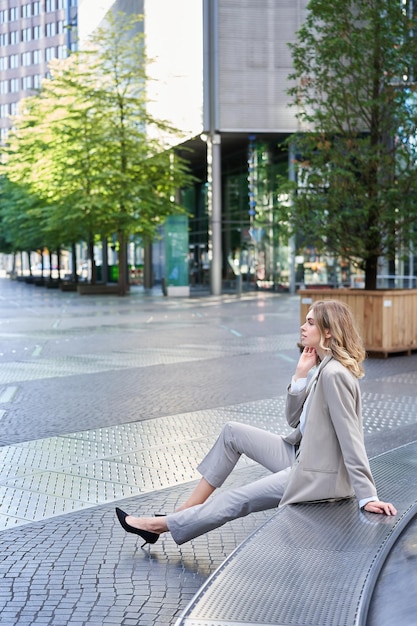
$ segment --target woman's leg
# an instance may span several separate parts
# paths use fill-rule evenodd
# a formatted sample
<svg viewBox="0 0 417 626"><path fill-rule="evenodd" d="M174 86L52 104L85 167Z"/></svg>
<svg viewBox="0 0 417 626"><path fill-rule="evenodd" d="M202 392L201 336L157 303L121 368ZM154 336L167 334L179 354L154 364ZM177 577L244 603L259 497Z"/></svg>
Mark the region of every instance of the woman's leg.
<svg viewBox="0 0 417 626"><path fill-rule="evenodd" d="M250 513L277 507L285 490L291 468L289 467L281 471L244 486L221 492L203 504L197 505L174 513L164 517L142 518L127 516L126 521L130 526L160 534L169 530L175 542L181 544L221 526L231 520L248 515Z"/></svg>
<svg viewBox="0 0 417 626"><path fill-rule="evenodd" d="M277 507L285 490L291 468L289 467L285 469L242 487L218 493L215 497L200 505L168 515L163 521L163 526L168 528L177 544L182 544L198 536L221 526L227 522L237 518L245 516L253 512Z"/></svg>
<svg viewBox="0 0 417 626"><path fill-rule="evenodd" d="M204 503L211 494L215 491L215 487L209 484L205 478L201 478L197 485L192 492L185 502L175 510L180 511L193 506Z"/></svg>
<svg viewBox="0 0 417 626"><path fill-rule="evenodd" d="M180 511L193 506L204 503L207 499L224 481L231 472L242 454L256 461L271 471L277 472L291 464L293 460L292 453L294 448L282 440L281 436L258 428L237 422L229 422L223 428L215 444L197 468L203 477L188 498L176 511Z"/></svg>
<svg viewBox="0 0 417 626"><path fill-rule="evenodd" d="M140 518L128 516L125 521L134 527L162 534L169 529L172 533L175 541L179 544L224 524L228 521L255 511L264 510L278 506L286 485L290 469L295 459L295 448L280 436L261 429L235 422L229 422L223 429L217 441L198 467L203 477L185 503L174 513L168 516L160 516L152 518ZM227 491L206 502L213 491L222 484L233 469L242 453L261 464L274 473L260 480L240 488Z"/></svg>
<svg viewBox="0 0 417 626"><path fill-rule="evenodd" d="M237 422L228 422L223 428L217 440L198 468L203 477L188 498L176 511L180 511L193 506L204 503L217 487L221 486L236 464L242 454L244 454L273 472L277 472L293 463L293 447L282 439L282 435L277 435L255 427Z"/></svg>
<svg viewBox="0 0 417 626"><path fill-rule="evenodd" d="M208 483L215 488L220 487L232 471L242 454L257 462L272 472L278 472L292 464L294 457L294 447L283 440L282 436L248 425L237 422L229 422L223 428L216 442L197 468Z"/></svg>

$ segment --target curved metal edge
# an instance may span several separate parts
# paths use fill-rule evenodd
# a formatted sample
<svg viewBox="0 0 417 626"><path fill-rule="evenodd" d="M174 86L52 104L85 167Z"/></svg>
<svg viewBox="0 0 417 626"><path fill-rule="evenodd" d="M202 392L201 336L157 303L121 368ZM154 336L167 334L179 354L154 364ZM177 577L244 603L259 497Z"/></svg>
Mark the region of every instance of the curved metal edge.
<svg viewBox="0 0 417 626"><path fill-rule="evenodd" d="M181 614L173 626L186 626L187 622L185 621L187 616L212 584L224 569L253 538L258 533L262 531L262 529L284 509L278 509L276 513L273 515L260 526L254 530L241 542L208 578L203 584L195 595L183 610Z"/></svg>
<svg viewBox="0 0 417 626"><path fill-rule="evenodd" d="M369 458L370 462L371 462L376 459L386 456L386 455L402 449L416 444L417 440L413 440L400 445L380 453Z"/></svg>
<svg viewBox="0 0 417 626"><path fill-rule="evenodd" d="M417 517L417 500L402 516L394 527L384 543L379 550L371 564L361 592L360 601L358 605L358 611L355 619L354 626L366 626L369 609L376 584L383 566L396 542L401 535L407 528L412 521Z"/></svg>
<svg viewBox="0 0 417 626"><path fill-rule="evenodd" d="M360 602L359 603L356 618L353 626L366 626L366 620L375 586L379 575L384 564L396 541L406 529L411 521L417 516L417 501L402 515L385 542L381 547L370 567L369 572L362 589ZM187 626L188 621L187 616L226 566L234 559L247 543L251 541L256 534L262 531L265 526L285 509L277 509L276 513L248 535L231 553L207 579L183 610L173 626ZM416 440L401 445L372 457L370 461L384 456L392 452L416 443Z"/></svg>

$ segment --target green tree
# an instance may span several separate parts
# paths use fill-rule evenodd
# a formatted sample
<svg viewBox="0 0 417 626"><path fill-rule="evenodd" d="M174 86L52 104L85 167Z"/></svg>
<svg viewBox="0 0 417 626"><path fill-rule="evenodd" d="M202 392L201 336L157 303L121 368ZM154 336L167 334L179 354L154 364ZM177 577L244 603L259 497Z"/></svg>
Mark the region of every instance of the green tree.
<svg viewBox="0 0 417 626"><path fill-rule="evenodd" d="M298 111L299 131L291 137L289 143L294 151L297 181L292 188L292 204L280 206L281 218L289 223L292 232L303 233L307 241L321 250L326 249L357 264L365 272L365 288L376 289L379 257L391 259L397 254L409 249L416 241L417 197L417 146L416 141L417 113L414 74L417 56L416 19L410 12L408 4L389 0L310 0L306 21L299 31L296 43L291 45L294 70L289 78L292 82L289 92Z"/></svg>
<svg viewBox="0 0 417 626"><path fill-rule="evenodd" d="M42 250L46 243L46 239L42 225L37 218L43 204L41 200L28 190L28 186L16 184L3 177L0 181L0 228L1 232L0 245L0 251L7 253L27 252L30 262L30 252L34 250Z"/></svg>
<svg viewBox="0 0 417 626"><path fill-rule="evenodd" d="M51 180L56 170L56 165L51 160L51 152L50 147L53 143L53 125L49 125L43 106L43 99L36 97L26 99L23 113L10 136L7 152L7 161L3 168L2 191L0 210L3 226L7 228L15 251L23 250L27 251L49 249L49 254L60 249L66 243L67 233L65 229L65 220L56 218L59 211L59 203L63 201L63 194L54 194ZM49 270L52 277L52 263ZM66 206L67 214L70 207Z"/></svg>
<svg viewBox="0 0 417 626"><path fill-rule="evenodd" d="M45 200L44 220L48 231L60 235L61 243L68 245L81 238L89 243L91 258L94 240L117 235L119 262L119 293L124 296L128 288L127 243L131 234L141 235L144 240L151 240L167 215L184 210L175 200L175 190L190 183L186 163L170 150L166 138L176 132L166 122L152 118L147 111L146 88L146 54L140 19L119 14L110 17L105 27L98 30L86 48L63 61L51 63L51 79L44 82L39 95L28 100L11 133L5 172L13 182L28 183L34 193Z"/></svg>

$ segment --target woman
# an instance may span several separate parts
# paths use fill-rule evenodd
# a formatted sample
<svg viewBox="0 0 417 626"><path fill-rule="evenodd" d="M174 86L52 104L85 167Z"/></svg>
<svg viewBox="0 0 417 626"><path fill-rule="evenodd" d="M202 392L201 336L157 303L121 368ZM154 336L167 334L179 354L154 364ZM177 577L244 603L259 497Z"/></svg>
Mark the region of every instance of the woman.
<svg viewBox="0 0 417 626"><path fill-rule="evenodd" d="M276 435L248 425L232 422L225 425L217 441L198 467L202 478L184 504L175 512L166 516L139 518L131 516L116 508L117 519L125 530L143 537L145 543L155 543L163 532L169 531L177 544L182 544L231 520L253 512L300 502L325 501L356 497L360 508L376 514L396 515L396 509L391 503L379 501L365 449L361 413L361 398L358 380L364 374L362 364L365 352L348 307L343 302L331 301L318 301L312 305L301 328L301 342L303 349L287 393L286 414L287 421L294 430L289 436ZM225 480L235 466L242 453L272 471L270 475L242 487L221 492L213 498L207 499Z"/></svg>

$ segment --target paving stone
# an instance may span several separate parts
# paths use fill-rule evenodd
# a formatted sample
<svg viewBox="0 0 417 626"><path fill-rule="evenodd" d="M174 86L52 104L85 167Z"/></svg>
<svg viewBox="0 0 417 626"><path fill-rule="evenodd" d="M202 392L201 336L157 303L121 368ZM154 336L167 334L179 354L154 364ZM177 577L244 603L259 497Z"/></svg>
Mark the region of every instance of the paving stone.
<svg viewBox="0 0 417 626"><path fill-rule="evenodd" d="M170 626L210 574L238 544L274 512L263 512L238 520L180 547L167 535L149 549L141 550L135 537L124 534L113 513L116 503L133 512L171 511L187 496L197 477L195 465L214 440L223 423L233 418L278 432L286 428L283 417L285 389L298 357L298 296L252 293L238 299L231 297L173 300L135 290L126 299L99 297L87 301L75 294L34 290L30 286L0 278L0 331L3 339L0 354L0 507L0 623L8 625L89 626ZM417 355L367 360L362 385L367 450L374 455L417 438ZM249 462L242 462L223 488L259 478L265 471Z"/></svg>

